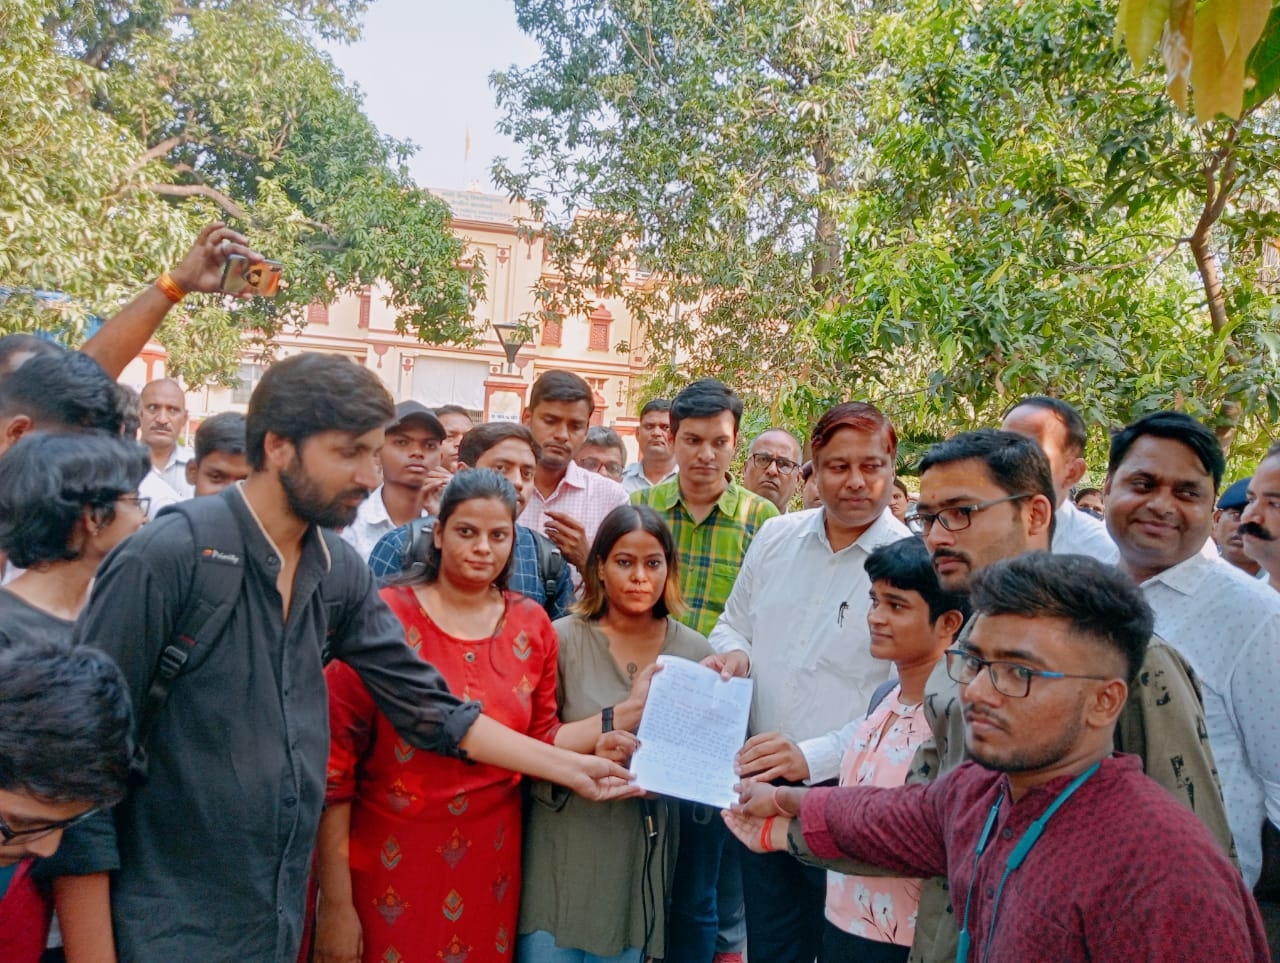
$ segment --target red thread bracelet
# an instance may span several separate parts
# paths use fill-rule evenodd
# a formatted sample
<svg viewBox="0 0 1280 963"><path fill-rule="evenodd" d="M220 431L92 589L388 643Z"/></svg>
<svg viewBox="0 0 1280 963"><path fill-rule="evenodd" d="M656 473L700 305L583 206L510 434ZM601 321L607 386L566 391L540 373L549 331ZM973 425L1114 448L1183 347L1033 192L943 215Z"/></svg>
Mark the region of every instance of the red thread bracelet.
<svg viewBox="0 0 1280 963"><path fill-rule="evenodd" d="M169 301L175 304L181 301L186 293L173 279L167 271L161 274L154 284L159 288Z"/></svg>
<svg viewBox="0 0 1280 963"><path fill-rule="evenodd" d="M769 816L764 821L762 828L760 840L762 851L767 853L774 851L771 841L772 832L776 817L774 816Z"/></svg>

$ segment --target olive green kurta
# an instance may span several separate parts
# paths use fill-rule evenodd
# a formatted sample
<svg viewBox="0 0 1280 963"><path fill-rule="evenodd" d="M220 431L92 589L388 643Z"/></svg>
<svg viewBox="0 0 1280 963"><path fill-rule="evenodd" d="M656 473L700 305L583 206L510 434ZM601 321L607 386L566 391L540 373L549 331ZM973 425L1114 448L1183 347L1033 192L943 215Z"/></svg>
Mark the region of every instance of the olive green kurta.
<svg viewBox="0 0 1280 963"><path fill-rule="evenodd" d="M674 870L678 823L676 803L659 797L647 801L658 835L646 845L644 800L634 799L592 803L559 786L540 781L532 784L532 802L524 840L524 876L519 932L548 931L559 946L580 949L606 958L645 944L646 910L652 928L648 953L661 959L665 944L665 903ZM554 622L559 639L558 696L561 722L569 723L590 717L628 698L631 683L608 651L608 640L595 624L574 616ZM662 654L698 661L713 653L704 636L670 618ZM645 873L647 848L652 848Z"/></svg>

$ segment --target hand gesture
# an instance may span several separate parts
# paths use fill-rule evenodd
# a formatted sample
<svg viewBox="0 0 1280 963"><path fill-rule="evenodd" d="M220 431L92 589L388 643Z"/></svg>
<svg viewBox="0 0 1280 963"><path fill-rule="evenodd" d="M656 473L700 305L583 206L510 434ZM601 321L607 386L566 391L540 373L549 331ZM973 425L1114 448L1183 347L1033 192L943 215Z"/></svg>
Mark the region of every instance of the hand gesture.
<svg viewBox="0 0 1280 963"><path fill-rule="evenodd" d="M709 667L720 673L722 678L726 680L733 678L744 678L749 675L750 667L750 658L744 651L734 650L726 653L717 653L703 659L701 665Z"/></svg>
<svg viewBox="0 0 1280 963"><path fill-rule="evenodd" d="M629 765L631 757L640 744L638 738L630 732L619 730L614 730L606 733L601 733L597 740L594 752L596 756L612 761L621 766Z"/></svg>
<svg viewBox="0 0 1280 963"><path fill-rule="evenodd" d="M599 756L578 756L578 773L566 785L583 798L594 801L601 801L636 797L642 794L642 790L632 784L634 776L619 764Z"/></svg>
<svg viewBox="0 0 1280 963"><path fill-rule="evenodd" d="M780 779L792 782L800 782L808 778L810 774L808 763L798 745L777 732L759 734L748 739L735 758L735 771L740 776L753 778L762 782L769 782Z"/></svg>
<svg viewBox="0 0 1280 963"><path fill-rule="evenodd" d="M318 904L314 957L315 963L360 963L363 953L363 942L361 925L355 908L350 902L336 903L325 900L323 894Z"/></svg>
<svg viewBox="0 0 1280 963"><path fill-rule="evenodd" d="M443 467L437 466L428 470L421 491L422 506L429 515L438 516L440 508L441 497L444 489L452 478L453 474Z"/></svg>
<svg viewBox="0 0 1280 963"><path fill-rule="evenodd" d="M219 290L223 268L227 255L236 254L252 260L262 260L263 256L249 248L245 237L222 223L215 223L207 226L201 231L192 247L177 267L169 274L183 291L211 293ZM238 296L249 297L253 294L247 291Z"/></svg>
<svg viewBox="0 0 1280 963"><path fill-rule="evenodd" d="M563 512L547 510L545 514L549 520L545 525L545 534L561 551L566 561L575 566L580 572L584 570L590 546L583 526L578 520Z"/></svg>

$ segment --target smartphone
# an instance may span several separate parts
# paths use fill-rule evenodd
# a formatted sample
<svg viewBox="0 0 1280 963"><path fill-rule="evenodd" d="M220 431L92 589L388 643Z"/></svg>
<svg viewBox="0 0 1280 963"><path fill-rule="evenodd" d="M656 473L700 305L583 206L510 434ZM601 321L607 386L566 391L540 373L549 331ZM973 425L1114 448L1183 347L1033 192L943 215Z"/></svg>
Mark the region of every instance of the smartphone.
<svg viewBox="0 0 1280 963"><path fill-rule="evenodd" d="M281 262L269 260L252 260L240 255L229 255L226 259L220 283L220 291L231 294L248 293L263 297L275 297L278 292L281 278L282 266Z"/></svg>

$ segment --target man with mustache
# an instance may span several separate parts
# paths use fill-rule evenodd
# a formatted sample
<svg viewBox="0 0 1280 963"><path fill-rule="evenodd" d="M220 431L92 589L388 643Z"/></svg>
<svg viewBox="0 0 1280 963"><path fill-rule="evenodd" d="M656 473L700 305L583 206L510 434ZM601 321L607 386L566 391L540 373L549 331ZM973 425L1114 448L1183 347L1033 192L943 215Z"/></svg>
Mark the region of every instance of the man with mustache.
<svg viewBox="0 0 1280 963"><path fill-rule="evenodd" d="M1213 960L1217 963L1251 963L1269 958L1261 920L1241 877L1202 823L1143 774L1141 759L1115 753L1121 719L1143 662L1154 619L1141 594L1120 572L1089 557L1033 552L986 567L969 585L975 615L966 638L946 653L946 671L958 687L970 760L931 783L892 789L861 787L806 789L745 784L741 802L723 816L740 840L758 852L783 849L801 835L812 851L828 857L848 856L908 875L946 874L962 936L950 959L964 961Z"/></svg>
<svg viewBox="0 0 1280 963"><path fill-rule="evenodd" d="M944 590L968 593L975 575L993 564L1029 552L1050 550L1056 494L1047 458L1035 440L1013 432L985 429L961 434L930 448L921 463L919 501L907 524L923 537ZM1117 721L1115 749L1142 757L1144 770L1203 821L1226 853L1232 845L1209 746L1202 736L1204 723L1199 694L1179 656L1157 638L1146 647L1141 667ZM934 735L934 745L918 752L911 777L916 781L933 780L959 766L966 758L959 686L940 665L927 682L924 709ZM935 877L924 884L910 960L914 963L951 963L957 955L957 909L943 880Z"/></svg>
<svg viewBox="0 0 1280 963"><path fill-rule="evenodd" d="M743 488L770 500L783 514L787 512L793 495L799 484L802 453L799 441L785 429L771 428L759 435L751 442L743 471Z"/></svg>
<svg viewBox="0 0 1280 963"><path fill-rule="evenodd" d="M1244 548L1244 541L1240 531L1243 512L1247 504L1247 492L1250 479L1246 477L1230 485L1220 496L1213 518L1212 540L1217 547L1220 557L1251 576L1265 578L1257 561L1247 555Z"/></svg>
<svg viewBox="0 0 1280 963"><path fill-rule="evenodd" d="M1253 477L1245 480L1246 488L1243 505L1240 510L1238 527L1235 533L1242 543L1243 555L1255 566L1255 571L1265 571L1271 589L1280 589L1280 444L1272 445L1260 463Z"/></svg>
<svg viewBox="0 0 1280 963"><path fill-rule="evenodd" d="M187 412L184 392L177 382L168 377L149 382L142 390L140 396L140 440L151 452L152 474L169 486L179 499L191 498L194 493L193 485L187 481L186 465L194 457L191 448L179 443L187 427Z"/></svg>
<svg viewBox="0 0 1280 963"><path fill-rule="evenodd" d="M1180 412L1156 412L1132 423L1112 438L1106 489L1106 524L1122 555L1120 566L1139 585L1155 614L1156 631L1191 664L1202 686L1208 734L1218 768L1228 818L1246 882L1253 887L1262 867L1261 828L1266 817L1280 824L1280 741L1276 737L1280 707L1280 595L1222 560L1201 553L1211 530L1214 498L1225 467L1225 457L1215 432Z"/></svg>
<svg viewBox="0 0 1280 963"><path fill-rule="evenodd" d="M541 375L533 385L522 422L531 430L539 452L533 487L518 520L521 525L546 535L561 551L566 561L573 566L574 585L581 585L581 571L600 523L614 508L628 503L627 493L618 482L582 468L572 460L585 441L595 407L594 393L583 379L569 371L551 370Z"/></svg>

